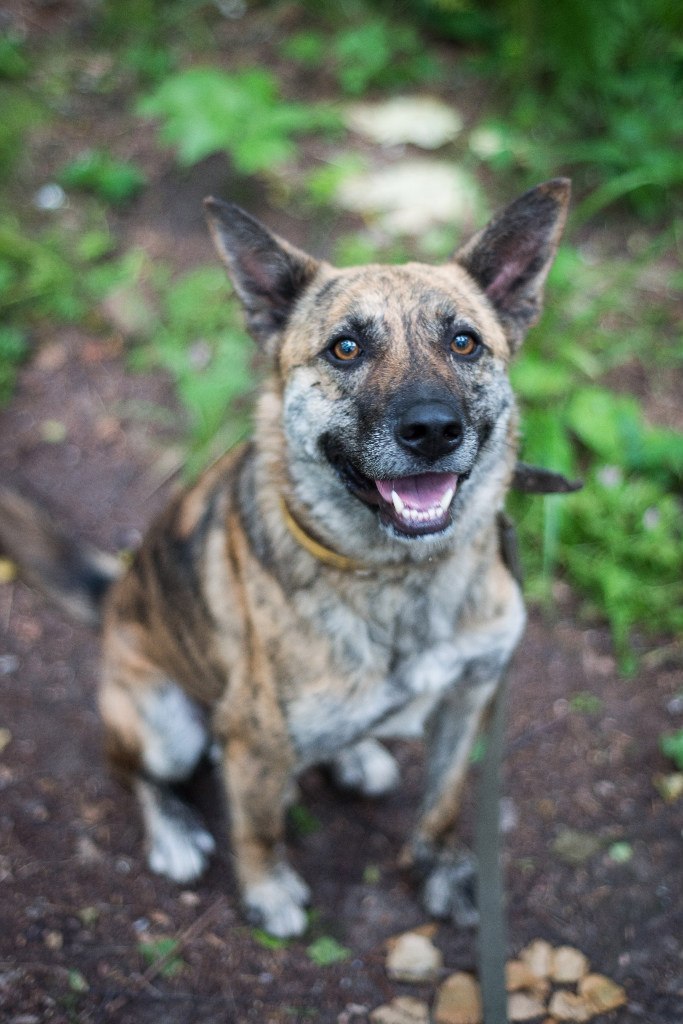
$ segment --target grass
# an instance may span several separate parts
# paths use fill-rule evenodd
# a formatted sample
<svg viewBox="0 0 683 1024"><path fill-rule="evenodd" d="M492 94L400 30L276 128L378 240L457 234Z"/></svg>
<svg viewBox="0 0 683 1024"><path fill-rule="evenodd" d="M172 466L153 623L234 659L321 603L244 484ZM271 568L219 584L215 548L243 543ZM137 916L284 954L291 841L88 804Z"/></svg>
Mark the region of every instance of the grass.
<svg viewBox="0 0 683 1024"><path fill-rule="evenodd" d="M367 163L368 153L344 135L339 113L324 97L375 99L402 91L437 90L458 104L462 83L479 94L482 73L494 102L479 101L449 155L479 177L493 175L507 197L526 183L568 168L578 178L576 225L590 242L594 217L631 218L632 253L592 255L590 246L564 245L550 279L547 309L512 372L523 410L524 458L585 479L585 490L571 497L515 498L530 597L547 602L558 574L570 582L582 599L584 614L609 621L622 669L633 670L637 636L677 633L683 626L683 539L682 535L683 437L648 420L639 399L620 390L624 369L636 367L645 383L680 367L680 310L683 171L677 144L683 125L683 52L679 43L683 14L663 0L648 9L632 0L614 0L589 8L575 0L553 8L536 1L417 0L399 19L380 1L371 5L355 0L309 17L295 4L284 21L275 6L263 10L273 21L267 71L241 52L229 67L221 67L221 42L230 36L217 6L161 0L106 0L97 19L79 37L37 42L0 34L0 184L0 401L10 398L17 370L42 332L56 322L80 323L91 331L109 330L107 308L126 318L132 367L169 373L185 413L184 435L191 473L248 430L254 353L222 270L214 265L185 273L153 263L141 251L121 251L115 214L152 186L115 140L88 140L80 156L45 165L45 140L65 130L74 96L88 95L99 110L122 109L131 134L151 118L181 171L215 153L226 154L238 191L257 187L301 216L331 223L336 256L342 264L403 259L421 251L438 260L453 243L449 231L409 243L364 231L337 230L331 204L340 181ZM59 182L66 191L65 209L38 215L29 198L46 181ZM316 170L302 156L303 141L323 155Z"/></svg>

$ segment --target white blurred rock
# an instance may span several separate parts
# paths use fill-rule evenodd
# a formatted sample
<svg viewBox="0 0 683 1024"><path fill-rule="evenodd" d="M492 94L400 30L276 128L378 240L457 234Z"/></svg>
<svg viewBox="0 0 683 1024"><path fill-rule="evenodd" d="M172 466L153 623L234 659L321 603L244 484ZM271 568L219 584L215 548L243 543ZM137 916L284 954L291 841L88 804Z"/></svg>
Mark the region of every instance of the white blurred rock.
<svg viewBox="0 0 683 1024"><path fill-rule="evenodd" d="M408 144L431 150L436 149L453 140L462 131L463 123L458 111L436 98L424 96L396 97L382 103L370 104L357 104L347 108L345 118L348 127L353 131L385 147Z"/></svg>
<svg viewBox="0 0 683 1024"><path fill-rule="evenodd" d="M336 198L341 207L370 219L376 218L385 231L392 235L419 235L431 227L443 225L471 228L478 219L482 206L478 185L470 174L457 165L441 161L417 158L413 160L405 160L382 169L351 175L340 184Z"/></svg>

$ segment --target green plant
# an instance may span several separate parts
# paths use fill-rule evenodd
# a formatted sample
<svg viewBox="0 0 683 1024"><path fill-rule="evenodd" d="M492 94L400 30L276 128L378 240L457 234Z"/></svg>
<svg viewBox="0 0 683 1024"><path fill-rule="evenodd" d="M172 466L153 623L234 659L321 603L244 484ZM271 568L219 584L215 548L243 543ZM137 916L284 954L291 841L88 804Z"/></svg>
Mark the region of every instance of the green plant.
<svg viewBox="0 0 683 1024"><path fill-rule="evenodd" d="M342 91L348 95L359 96L371 89L395 89L423 83L435 79L439 72L439 65L435 57L424 47L424 42L414 27L389 18L368 16L366 11L359 23L339 30L330 37L327 33L311 31L302 32L287 39L282 48L283 55L310 68L319 67L322 61L331 61L332 70Z"/></svg>
<svg viewBox="0 0 683 1024"><path fill-rule="evenodd" d="M92 193L106 202L119 205L129 201L137 195L146 183L146 176L131 163L117 160L104 150L90 150L71 161L59 172L58 181L66 188L81 189Z"/></svg>
<svg viewBox="0 0 683 1024"><path fill-rule="evenodd" d="M295 136L313 131L339 131L339 116L327 105L286 102L281 99L276 78L267 71L253 69L230 75L216 69L196 67L170 76L137 106L142 116L162 119L160 134L163 141L176 147L180 164L188 166L216 152L228 152L237 170L244 174L261 172L292 159L296 153Z"/></svg>
<svg viewBox="0 0 683 1024"><path fill-rule="evenodd" d="M20 328L12 326L0 326L0 403L7 401L12 392L18 367L26 355L28 347L25 335Z"/></svg>
<svg viewBox="0 0 683 1024"><path fill-rule="evenodd" d="M660 744L662 753L667 757L673 760L678 770L683 772L683 728L676 732L660 737Z"/></svg>
<svg viewBox="0 0 683 1024"><path fill-rule="evenodd" d="M577 494L544 498L513 498L511 504L520 525L529 594L538 598L548 595L553 575L559 570L610 623L622 670L634 668L630 636L635 628L652 633L676 632L683 627L683 530L680 495L683 485L683 434L648 424L635 397L613 392L599 382L606 373L645 352L650 362L667 358L666 333L675 336L675 326L667 322L665 302L658 309L656 322L648 323L650 304L641 302L638 263L605 262L597 276L573 249L564 249L560 255L550 285L551 296L544 319L531 335L513 371L514 386L523 401L523 458L568 474L584 476L585 488Z"/></svg>
<svg viewBox="0 0 683 1024"><path fill-rule="evenodd" d="M172 977L180 973L184 966L184 961L175 953L179 948L178 941L170 937L162 937L162 938L146 940L138 944L138 951L147 965L152 966L164 961L160 966L160 973L165 977Z"/></svg>
<svg viewBox="0 0 683 1024"><path fill-rule="evenodd" d="M351 955L351 951L343 946L335 939L329 936L321 936L310 945L308 946L306 951L308 956L314 964L321 967L328 966L348 959Z"/></svg>
<svg viewBox="0 0 683 1024"><path fill-rule="evenodd" d="M141 368L159 365L165 368L174 380L178 395L190 418L190 454L188 472L195 472L213 455L228 448L247 431L248 410L237 401L253 387L252 360L252 345L241 324L241 314L230 298L225 273L218 267L207 267L187 273L173 282L161 280L158 273L154 284L158 291L159 315L150 338L133 353L134 364Z"/></svg>

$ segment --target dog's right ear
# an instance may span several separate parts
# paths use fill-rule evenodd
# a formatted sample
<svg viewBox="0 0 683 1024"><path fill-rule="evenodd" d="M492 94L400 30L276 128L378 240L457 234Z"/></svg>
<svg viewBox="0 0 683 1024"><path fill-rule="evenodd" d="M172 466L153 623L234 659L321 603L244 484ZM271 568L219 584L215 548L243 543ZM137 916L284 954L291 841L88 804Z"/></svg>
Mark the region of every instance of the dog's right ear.
<svg viewBox="0 0 683 1024"><path fill-rule="evenodd" d="M257 341L265 341L283 329L296 300L316 274L319 264L316 260L272 233L257 220L237 206L209 197L204 202L209 226L217 249L226 266L236 291L245 309L248 327Z"/></svg>

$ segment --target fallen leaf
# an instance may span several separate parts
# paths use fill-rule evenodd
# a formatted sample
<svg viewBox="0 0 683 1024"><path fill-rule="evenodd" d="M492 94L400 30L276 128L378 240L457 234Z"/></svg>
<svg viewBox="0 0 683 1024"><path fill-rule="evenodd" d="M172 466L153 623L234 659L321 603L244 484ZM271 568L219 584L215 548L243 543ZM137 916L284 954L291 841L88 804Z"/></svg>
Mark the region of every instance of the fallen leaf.
<svg viewBox="0 0 683 1024"><path fill-rule="evenodd" d="M428 936L415 932L408 932L398 937L388 953L386 964L387 973L392 979L415 984L429 983L435 980L443 966L443 957L441 951L435 947Z"/></svg>
<svg viewBox="0 0 683 1024"><path fill-rule="evenodd" d="M404 996L393 999L391 1003L380 1006L371 1012L369 1018L372 1024L429 1024L429 1009L426 1003L413 997Z"/></svg>
<svg viewBox="0 0 683 1024"><path fill-rule="evenodd" d="M545 1011L545 1006L538 996L522 992L514 992L508 996L508 1017L511 1022L522 1022L538 1019Z"/></svg>
<svg viewBox="0 0 683 1024"><path fill-rule="evenodd" d="M626 1004L627 1000L625 990L613 981L605 976L598 974L590 974L579 981L579 993L587 1002L594 1013L605 1013Z"/></svg>
<svg viewBox="0 0 683 1024"><path fill-rule="evenodd" d="M554 981L563 984L575 983L587 974L589 969L589 962L582 952L570 946L563 946L554 950L552 961L551 976Z"/></svg>
<svg viewBox="0 0 683 1024"><path fill-rule="evenodd" d="M12 735L10 729L4 728L0 728L0 753L8 746L12 739Z"/></svg>
<svg viewBox="0 0 683 1024"><path fill-rule="evenodd" d="M438 990L433 1012L433 1017L435 1024L482 1024L483 1018L482 1000L479 984L472 975L461 972L457 972L445 980Z"/></svg>

